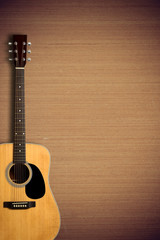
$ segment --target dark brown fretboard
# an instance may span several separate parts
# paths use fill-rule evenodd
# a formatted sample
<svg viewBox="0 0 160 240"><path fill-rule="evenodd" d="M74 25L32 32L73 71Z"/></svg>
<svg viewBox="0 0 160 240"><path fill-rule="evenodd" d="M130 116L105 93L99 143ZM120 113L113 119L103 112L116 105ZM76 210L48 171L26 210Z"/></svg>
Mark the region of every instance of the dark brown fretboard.
<svg viewBox="0 0 160 240"><path fill-rule="evenodd" d="M13 158L13 162L21 162L21 163L26 161L25 146L25 97L24 78L24 68L19 68L15 69L15 108L14 117L15 115L14 122L14 147Z"/></svg>

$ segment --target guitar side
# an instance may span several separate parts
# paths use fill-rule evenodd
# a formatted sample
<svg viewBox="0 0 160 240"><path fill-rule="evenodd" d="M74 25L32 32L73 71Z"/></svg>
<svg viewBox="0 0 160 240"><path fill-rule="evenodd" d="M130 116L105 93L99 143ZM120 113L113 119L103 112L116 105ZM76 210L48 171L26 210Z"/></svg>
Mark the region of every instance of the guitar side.
<svg viewBox="0 0 160 240"><path fill-rule="evenodd" d="M29 164L33 164L38 167L43 176L45 184L45 194L42 198L36 199L32 199L28 197L25 192L25 187L15 187L10 184L6 177L7 173L6 171L7 167L13 160L13 143L9 144L0 144L0 235L1 240L10 240L8 239L17 240L53 240L57 236L60 226L60 216L58 208L51 191L48 180L48 176L50 161L50 155L47 149L41 145L33 144L26 144L26 160ZM26 209L11 209L3 207L3 203L7 201L21 201L25 202L30 201L36 201L36 206L32 208Z"/></svg>

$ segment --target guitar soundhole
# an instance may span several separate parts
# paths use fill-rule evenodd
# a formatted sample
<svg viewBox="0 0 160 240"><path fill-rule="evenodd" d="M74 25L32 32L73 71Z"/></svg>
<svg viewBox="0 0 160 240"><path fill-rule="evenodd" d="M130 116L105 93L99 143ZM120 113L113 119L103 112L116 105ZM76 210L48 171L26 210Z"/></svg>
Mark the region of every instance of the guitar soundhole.
<svg viewBox="0 0 160 240"><path fill-rule="evenodd" d="M12 180L12 183L17 185L17 184L21 185L25 184L29 182L31 178L31 171L30 167L26 164L21 163L18 163L14 164L10 167L9 172L9 177L11 182Z"/></svg>

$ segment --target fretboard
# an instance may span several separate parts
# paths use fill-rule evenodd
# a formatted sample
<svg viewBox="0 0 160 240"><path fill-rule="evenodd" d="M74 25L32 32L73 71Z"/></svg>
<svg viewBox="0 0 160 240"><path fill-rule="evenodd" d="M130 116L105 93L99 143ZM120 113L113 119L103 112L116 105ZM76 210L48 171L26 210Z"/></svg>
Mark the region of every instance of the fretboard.
<svg viewBox="0 0 160 240"><path fill-rule="evenodd" d="M25 97L24 78L24 69L22 68L17 68L19 69L15 69L15 100L14 119L14 147L13 158L13 162L24 162L26 161L25 152Z"/></svg>

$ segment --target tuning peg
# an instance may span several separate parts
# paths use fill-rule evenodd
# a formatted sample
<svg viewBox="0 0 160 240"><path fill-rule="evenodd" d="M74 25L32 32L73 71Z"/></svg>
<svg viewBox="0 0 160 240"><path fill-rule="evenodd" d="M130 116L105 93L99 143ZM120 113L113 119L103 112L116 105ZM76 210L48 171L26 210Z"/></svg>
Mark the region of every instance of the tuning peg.
<svg viewBox="0 0 160 240"><path fill-rule="evenodd" d="M31 44L31 42L28 42L29 47Z"/></svg>
<svg viewBox="0 0 160 240"><path fill-rule="evenodd" d="M12 45L13 43L12 42L8 42L8 45Z"/></svg>
<svg viewBox="0 0 160 240"><path fill-rule="evenodd" d="M27 52L30 53L31 53L31 52L30 48Z"/></svg>
<svg viewBox="0 0 160 240"><path fill-rule="evenodd" d="M31 61L31 58L27 58L28 61Z"/></svg>
<svg viewBox="0 0 160 240"><path fill-rule="evenodd" d="M12 53L13 51L14 50L9 50L9 53Z"/></svg>
<svg viewBox="0 0 160 240"><path fill-rule="evenodd" d="M13 61L13 59L11 58L9 58L9 61Z"/></svg>

